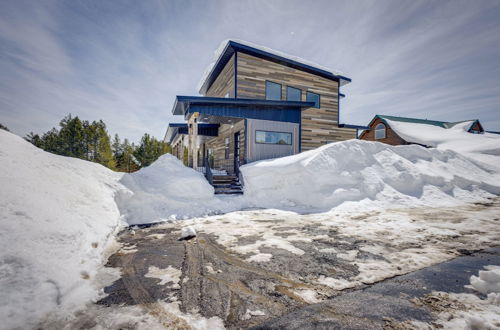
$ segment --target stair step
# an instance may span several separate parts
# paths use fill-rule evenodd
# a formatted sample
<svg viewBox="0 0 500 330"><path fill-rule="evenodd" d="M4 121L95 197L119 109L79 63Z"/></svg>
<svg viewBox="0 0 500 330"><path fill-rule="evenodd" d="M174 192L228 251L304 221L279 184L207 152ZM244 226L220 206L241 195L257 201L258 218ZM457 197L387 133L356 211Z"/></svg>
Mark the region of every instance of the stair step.
<svg viewBox="0 0 500 330"><path fill-rule="evenodd" d="M215 194L243 194L243 191L241 190L229 189L231 190L217 190L216 189Z"/></svg>

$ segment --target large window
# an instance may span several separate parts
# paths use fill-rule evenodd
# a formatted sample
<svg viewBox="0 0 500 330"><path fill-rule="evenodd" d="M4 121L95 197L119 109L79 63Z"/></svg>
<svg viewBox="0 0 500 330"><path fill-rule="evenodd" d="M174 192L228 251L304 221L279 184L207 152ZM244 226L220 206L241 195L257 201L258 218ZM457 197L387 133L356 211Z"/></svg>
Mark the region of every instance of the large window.
<svg viewBox="0 0 500 330"><path fill-rule="evenodd" d="M309 102L313 102L315 103L314 107L316 108L320 108L320 95L312 92L307 92L306 97L306 101Z"/></svg>
<svg viewBox="0 0 500 330"><path fill-rule="evenodd" d="M287 89L287 101L301 101L301 91L300 89L288 86Z"/></svg>
<svg viewBox="0 0 500 330"><path fill-rule="evenodd" d="M256 132L256 136L255 141L256 139L255 143L266 144L292 145L292 133L280 132L265 131L261 131L257 130Z"/></svg>
<svg viewBox="0 0 500 330"><path fill-rule="evenodd" d="M375 128L375 139L382 139L386 138L386 127L383 123L379 123Z"/></svg>
<svg viewBox="0 0 500 330"><path fill-rule="evenodd" d="M273 82L267 81L266 82L266 100L281 100L281 85Z"/></svg>

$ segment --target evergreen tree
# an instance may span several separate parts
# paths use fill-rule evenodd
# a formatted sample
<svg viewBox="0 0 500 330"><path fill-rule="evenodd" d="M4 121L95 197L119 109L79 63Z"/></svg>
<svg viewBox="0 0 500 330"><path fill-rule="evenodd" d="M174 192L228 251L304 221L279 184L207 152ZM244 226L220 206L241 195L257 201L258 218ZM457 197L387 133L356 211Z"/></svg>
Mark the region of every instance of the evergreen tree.
<svg viewBox="0 0 500 330"><path fill-rule="evenodd" d="M0 123L0 129L2 129L9 132L10 131L7 127Z"/></svg>
<svg viewBox="0 0 500 330"><path fill-rule="evenodd" d="M43 141L41 137L39 135L32 132L30 132L25 138L25 140L40 148L43 148Z"/></svg>
<svg viewBox="0 0 500 330"><path fill-rule="evenodd" d="M82 123L78 117L73 118L70 114L63 119L60 123L61 128L59 132L59 140L60 140L62 149L61 152L63 155L80 158L82 159L86 159L85 148L85 140L84 128Z"/></svg>

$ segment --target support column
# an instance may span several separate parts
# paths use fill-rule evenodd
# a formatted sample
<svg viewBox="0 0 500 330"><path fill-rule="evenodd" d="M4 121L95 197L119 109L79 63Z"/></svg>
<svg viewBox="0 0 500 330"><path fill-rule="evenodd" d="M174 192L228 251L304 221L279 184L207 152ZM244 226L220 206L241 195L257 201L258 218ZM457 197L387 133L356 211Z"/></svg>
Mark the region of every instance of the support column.
<svg viewBox="0 0 500 330"><path fill-rule="evenodd" d="M198 166L198 121L199 113L195 111L188 120L189 137L188 158L192 162L191 167L194 168Z"/></svg>

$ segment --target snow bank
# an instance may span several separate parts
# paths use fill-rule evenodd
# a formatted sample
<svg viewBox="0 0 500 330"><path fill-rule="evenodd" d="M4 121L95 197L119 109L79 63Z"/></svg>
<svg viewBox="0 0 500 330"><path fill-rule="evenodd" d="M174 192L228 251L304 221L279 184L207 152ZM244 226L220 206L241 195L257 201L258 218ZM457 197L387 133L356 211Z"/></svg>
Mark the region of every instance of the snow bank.
<svg viewBox="0 0 500 330"><path fill-rule="evenodd" d="M56 310L67 311L99 296L93 280L97 270L103 264L102 256L113 233L120 224L119 211L114 201L114 193L121 188L117 182L121 175L95 163L54 155L37 148L16 135L0 130L0 162L2 166L0 173L0 317L4 328L26 328L34 324L47 313Z"/></svg>
<svg viewBox="0 0 500 330"><path fill-rule="evenodd" d="M467 121L457 124L450 128L446 128L430 125L386 120L393 130L401 137L407 141L437 148L443 150L452 150L495 167L500 167L499 161L500 151L500 135L490 133L478 134L474 134L467 132L475 121Z"/></svg>
<svg viewBox="0 0 500 330"><path fill-rule="evenodd" d="M358 140L351 140L327 145L296 155L253 163L240 167L245 183L245 197L250 199L254 206L267 207L278 207L311 211L326 211L338 206L337 210L352 209L429 205L436 206L453 204L459 201L474 200L500 193L500 182L499 175L452 151L428 149L415 145L393 147L385 144Z"/></svg>
<svg viewBox="0 0 500 330"><path fill-rule="evenodd" d="M166 153L151 165L134 173L124 175L120 182L130 190L120 192L117 202L128 224L139 224L187 218L217 212L222 212L228 205L215 197L213 188L201 173L185 166L175 157Z"/></svg>

